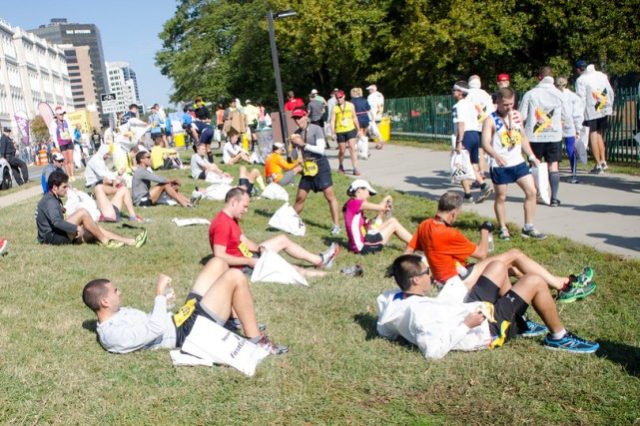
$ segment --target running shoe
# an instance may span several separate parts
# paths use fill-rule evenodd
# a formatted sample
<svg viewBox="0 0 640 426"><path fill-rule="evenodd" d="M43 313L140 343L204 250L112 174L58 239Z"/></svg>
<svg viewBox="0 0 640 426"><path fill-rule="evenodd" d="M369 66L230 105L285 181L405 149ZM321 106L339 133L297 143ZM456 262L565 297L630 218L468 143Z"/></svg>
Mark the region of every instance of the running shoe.
<svg viewBox="0 0 640 426"><path fill-rule="evenodd" d="M542 324L529 320L526 321L527 329L518 335L526 338L531 338L540 336L549 332L549 330L546 325Z"/></svg>
<svg viewBox="0 0 640 426"><path fill-rule="evenodd" d="M604 173L604 170L598 165L597 164L589 173L591 174L600 175Z"/></svg>
<svg viewBox="0 0 640 426"><path fill-rule="evenodd" d="M335 259L339 252L339 247L336 243L332 243L326 251L319 254L322 260L321 267L328 269L332 267Z"/></svg>
<svg viewBox="0 0 640 426"><path fill-rule="evenodd" d="M0 239L0 255L5 255L7 251L8 247L8 240L4 239Z"/></svg>
<svg viewBox="0 0 640 426"><path fill-rule="evenodd" d="M579 182L579 181L576 177L572 177L569 181L569 183L574 184L578 184Z"/></svg>
<svg viewBox="0 0 640 426"><path fill-rule="evenodd" d="M583 285L578 285L574 282L568 290L559 292L556 300L559 303L570 303L584 298L590 295L595 291L597 286L595 282L589 282Z"/></svg>
<svg viewBox="0 0 640 426"><path fill-rule="evenodd" d="M593 268L586 266L588 267L584 267L582 272L578 275L576 277L575 282L581 284L581 285L585 285L591 282L592 281L595 274L595 272Z"/></svg>
<svg viewBox="0 0 640 426"><path fill-rule="evenodd" d="M338 172L342 174L345 174L345 171L343 166L341 165L339 165Z"/></svg>
<svg viewBox="0 0 640 426"><path fill-rule="evenodd" d="M559 207L561 203L560 200L556 199L551 199L550 206L553 207Z"/></svg>
<svg viewBox="0 0 640 426"><path fill-rule="evenodd" d="M603 161L600 165L601 169L604 171L608 170L608 165L606 161Z"/></svg>
<svg viewBox="0 0 640 426"><path fill-rule="evenodd" d="M507 227L504 227L500 229L499 235L499 239L505 241L509 241L511 238L509 231Z"/></svg>
<svg viewBox="0 0 640 426"><path fill-rule="evenodd" d="M141 233L135 238L135 246L136 248L140 248L146 243L148 235L148 231L144 228Z"/></svg>
<svg viewBox="0 0 640 426"><path fill-rule="evenodd" d="M353 171L353 175L356 176L360 176L361 174L359 170L355 169Z"/></svg>
<svg viewBox="0 0 640 426"><path fill-rule="evenodd" d="M522 228L521 235L525 238L532 238L538 240L543 240L547 238L548 237L544 234L540 232L533 227L529 228Z"/></svg>
<svg viewBox="0 0 640 426"><path fill-rule="evenodd" d="M191 195L190 202L191 205L196 206L203 197L205 195L197 189L199 188L196 188L192 193Z"/></svg>
<svg viewBox="0 0 640 426"><path fill-rule="evenodd" d="M351 277L359 277L363 275L364 271L361 265L357 264L345 268L340 271L340 273L346 276Z"/></svg>
<svg viewBox="0 0 640 426"><path fill-rule="evenodd" d="M475 202L477 203L481 203L486 200L492 195L494 191L492 187L489 187L487 186L478 197Z"/></svg>
<svg viewBox="0 0 640 426"><path fill-rule="evenodd" d="M281 355L287 353L290 349L284 345L279 345L272 343L266 335L262 335L256 344L261 347L267 350L270 354L275 355Z"/></svg>
<svg viewBox="0 0 640 426"><path fill-rule="evenodd" d="M229 331L236 332L243 332L243 329L242 324L239 319L240 318L231 318L224 324L224 328L228 329ZM267 327L265 324L259 323L258 324L258 328L260 332L264 332L265 331Z"/></svg>
<svg viewBox="0 0 640 426"><path fill-rule="evenodd" d="M599 348L599 344L596 342L592 342L581 338L569 332L567 332L565 336L560 339L553 339L549 334L544 338L543 343L544 347L548 349L565 351L575 353L588 354L596 352Z"/></svg>
<svg viewBox="0 0 640 426"><path fill-rule="evenodd" d="M109 240L106 244L102 244L107 248L111 249L115 249L120 248L124 246L124 243L119 241L113 240Z"/></svg>
<svg viewBox="0 0 640 426"><path fill-rule="evenodd" d="M335 236L340 234L341 230L340 226L336 224L334 224L330 232L331 232L331 235Z"/></svg>

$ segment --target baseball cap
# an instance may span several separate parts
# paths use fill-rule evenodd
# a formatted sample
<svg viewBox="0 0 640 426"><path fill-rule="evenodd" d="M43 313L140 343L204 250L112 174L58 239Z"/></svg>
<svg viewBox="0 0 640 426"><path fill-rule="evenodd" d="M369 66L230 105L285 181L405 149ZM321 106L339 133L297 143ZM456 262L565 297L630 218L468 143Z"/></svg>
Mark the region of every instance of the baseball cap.
<svg viewBox="0 0 640 426"><path fill-rule="evenodd" d="M582 59L578 60L577 60L575 64L575 68L585 69L587 66L588 65L586 61Z"/></svg>
<svg viewBox="0 0 640 426"><path fill-rule="evenodd" d="M55 161L64 161L64 157L61 153L57 152L56 152L52 155L52 159Z"/></svg>
<svg viewBox="0 0 640 426"><path fill-rule="evenodd" d="M273 145L273 147L280 149L284 148L284 144L281 142L274 142Z"/></svg>
<svg viewBox="0 0 640 426"><path fill-rule="evenodd" d="M318 93L318 91L316 89L312 89L310 93L312 95L317 95Z"/></svg>
<svg viewBox="0 0 640 426"><path fill-rule="evenodd" d="M61 105L57 105L54 110L55 114L64 114L67 112L64 109Z"/></svg>
<svg viewBox="0 0 640 426"><path fill-rule="evenodd" d="M252 101L250 99L246 99L245 102L245 104L250 104Z"/></svg>
<svg viewBox="0 0 640 426"><path fill-rule="evenodd" d="M358 189L363 188L368 190L371 195L375 195L377 193L366 180L362 179L357 179L353 181L349 187L348 192L351 193L355 193Z"/></svg>
<svg viewBox="0 0 640 426"><path fill-rule="evenodd" d="M3 132L11 132L11 128L7 127L3 127Z"/></svg>
<svg viewBox="0 0 640 426"><path fill-rule="evenodd" d="M377 90L377 86L374 84L369 85L366 89L369 90Z"/></svg>
<svg viewBox="0 0 640 426"><path fill-rule="evenodd" d="M336 93L340 90L338 88L334 88L332 91L332 93Z"/></svg>
<svg viewBox="0 0 640 426"><path fill-rule="evenodd" d="M337 97L343 97L345 96L345 92L343 90L339 90L335 93Z"/></svg>
<svg viewBox="0 0 640 426"><path fill-rule="evenodd" d="M505 73L502 73L497 76L497 82L506 81L510 81L510 77L509 74Z"/></svg>
<svg viewBox="0 0 640 426"><path fill-rule="evenodd" d="M306 116L307 114L305 110L301 108L298 108L293 110L291 116L294 118L298 118Z"/></svg>

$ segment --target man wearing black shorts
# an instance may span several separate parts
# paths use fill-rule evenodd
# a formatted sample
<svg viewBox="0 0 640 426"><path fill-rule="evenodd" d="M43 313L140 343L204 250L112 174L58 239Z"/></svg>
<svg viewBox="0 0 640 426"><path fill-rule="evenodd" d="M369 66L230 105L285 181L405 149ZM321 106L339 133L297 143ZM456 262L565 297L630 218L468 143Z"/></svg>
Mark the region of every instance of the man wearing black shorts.
<svg viewBox="0 0 640 426"><path fill-rule="evenodd" d="M266 336L260 334L248 281L240 271L231 269L220 259L212 259L202 270L187 297L185 304L174 314L167 312L167 302L176 299L170 287L171 278L160 273L156 286L156 295L153 308L150 314L131 308L121 308L121 291L107 279L95 279L86 284L83 290L83 301L97 316L97 331L99 343L108 351L115 353L127 353L141 349L170 348L180 347L188 336L198 316L202 316L224 327L234 311L238 317L245 336L252 342L264 347L272 354L283 354L289 350L286 346L273 345Z"/></svg>
<svg viewBox="0 0 640 426"><path fill-rule="evenodd" d="M299 127L291 138L291 142L302 154L302 160L303 170L295 202L294 209L299 215L302 211L309 191L318 192L322 191L329 205L331 218L333 223L331 231L332 236L340 233L339 218L339 206L333 188L330 165L324 154L324 150L326 145L322 128L310 122L305 109L299 108L292 111L292 117Z"/></svg>
<svg viewBox="0 0 640 426"><path fill-rule="evenodd" d="M540 69L539 76L540 83L525 94L520 105L520 111L525 121L525 133L530 142L534 155L539 159L544 159L548 163L549 171L549 180L551 191L551 207L559 207L558 193L560 178L558 165L562 158L563 123L571 120L569 105L559 90L555 86L551 67L545 66Z"/></svg>
<svg viewBox="0 0 640 426"><path fill-rule="evenodd" d="M526 275L512 286L507 278L507 267L500 262L493 262L489 264L462 304L426 296L432 287L429 267L425 267L418 255L403 255L393 261L390 271L401 291L386 292L378 297L379 318L377 324L377 330L383 337L394 338L400 335L410 342L417 345L426 358L442 358L451 350L471 351L501 346L518 332L516 318L524 314L530 303L549 329L549 333L544 339L543 344L546 348L577 353L594 353L600 344L582 339L567 331L562 324L552 297L544 280L536 275Z"/></svg>

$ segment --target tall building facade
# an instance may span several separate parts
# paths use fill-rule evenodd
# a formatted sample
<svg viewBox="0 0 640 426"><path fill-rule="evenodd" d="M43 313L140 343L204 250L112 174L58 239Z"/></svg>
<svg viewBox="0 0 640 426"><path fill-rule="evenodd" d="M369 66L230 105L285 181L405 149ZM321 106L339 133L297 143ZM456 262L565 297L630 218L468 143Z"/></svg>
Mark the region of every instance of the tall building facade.
<svg viewBox="0 0 640 426"><path fill-rule="evenodd" d="M108 82L109 92L116 96L117 107L116 112L124 112L128 111L128 106L134 103L140 105L139 93L135 71L130 67L129 63L119 61L117 62L107 62L106 67L108 78Z"/></svg>
<svg viewBox="0 0 640 426"><path fill-rule="evenodd" d="M0 126L12 127L17 131L14 120L16 113L24 113L29 119L38 114L37 107L40 102L46 102L53 106L61 105L67 109L73 109L73 103L70 80L67 68L64 51L57 46L17 27L13 27L7 22L0 20Z"/></svg>
<svg viewBox="0 0 640 426"><path fill-rule="evenodd" d="M102 94L107 93L108 87L104 56L100 33L96 25L92 24L88 24L68 23L67 19L63 18L51 19L49 24L41 26L35 29L29 30L38 36L43 38L54 44L71 45L75 47L84 46L88 46L88 52L93 73L93 79L95 83L95 98L100 99ZM76 89L83 85L83 80L80 74L79 70L73 70L72 84ZM100 101L97 104L98 111L101 113ZM85 100L90 97L85 91L84 96ZM78 52L75 52L77 58ZM73 57L68 58L73 60Z"/></svg>
<svg viewBox="0 0 640 426"><path fill-rule="evenodd" d="M64 51L67 62L74 108L77 110L86 109L90 118L90 126L96 128L100 128L100 121L98 111L98 107L100 103L97 97L94 75L89 52L90 50L89 46L58 45Z"/></svg>

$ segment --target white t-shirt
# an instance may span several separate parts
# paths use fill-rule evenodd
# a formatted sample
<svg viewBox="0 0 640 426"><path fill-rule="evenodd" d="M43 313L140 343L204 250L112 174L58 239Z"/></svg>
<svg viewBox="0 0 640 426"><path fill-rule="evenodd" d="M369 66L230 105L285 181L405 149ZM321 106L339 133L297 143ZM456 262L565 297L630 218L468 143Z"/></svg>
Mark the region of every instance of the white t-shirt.
<svg viewBox="0 0 640 426"><path fill-rule="evenodd" d="M242 148L239 143L233 144L229 142L228 142L224 145L223 150L223 162L228 165L230 161L242 151Z"/></svg>
<svg viewBox="0 0 640 426"><path fill-rule="evenodd" d="M492 146L497 155L502 157L507 163L502 167L510 167L518 165L525 161L522 155L522 125L523 121L520 113L516 110L512 110L509 117L503 119L495 112L491 114L490 119L494 119L495 131L492 141ZM491 162L491 167L500 167L492 157Z"/></svg>
<svg viewBox="0 0 640 426"><path fill-rule="evenodd" d="M495 110L491 96L483 89L476 89L470 88L466 98L473 104L476 111L476 116L480 127L485 119Z"/></svg>
<svg viewBox="0 0 640 426"><path fill-rule="evenodd" d="M481 131L477 118L476 110L473 104L466 98L462 98L452 107L452 113L454 128L457 134L457 123L464 123L465 132L468 131Z"/></svg>
<svg viewBox="0 0 640 426"><path fill-rule="evenodd" d="M384 97L381 92L376 91L376 92L370 94L367 98L367 100L371 108L373 115L375 121L381 121L384 110Z"/></svg>
<svg viewBox="0 0 640 426"><path fill-rule="evenodd" d="M191 167L191 174L193 179L197 179L203 171L206 171L207 167L211 164L206 157L202 157L198 154L193 154L190 161Z"/></svg>

